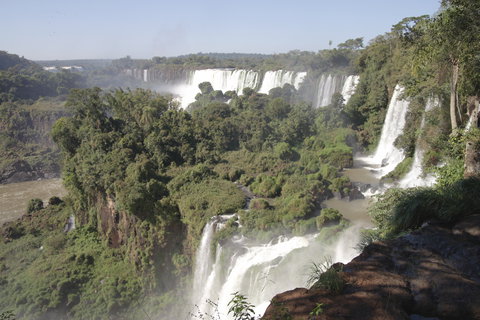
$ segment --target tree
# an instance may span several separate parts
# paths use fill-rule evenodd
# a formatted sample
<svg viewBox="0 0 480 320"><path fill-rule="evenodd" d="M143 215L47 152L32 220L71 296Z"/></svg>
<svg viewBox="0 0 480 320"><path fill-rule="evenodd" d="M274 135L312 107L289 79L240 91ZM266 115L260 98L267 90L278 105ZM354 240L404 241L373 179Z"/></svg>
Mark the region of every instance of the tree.
<svg viewBox="0 0 480 320"><path fill-rule="evenodd" d="M424 38L419 45L424 47L419 51L425 53L430 60L438 66L439 72L445 71L443 65L448 67L447 71L450 75L450 117L452 132L458 128L457 112L460 117L461 113L458 106L459 96L459 89L458 85L463 73L467 71L472 61L472 57L476 57L480 49L480 22L477 17L480 11L480 4L476 1L454 0L443 0L440 12L427 24ZM478 62L478 58L473 60Z"/></svg>
<svg viewBox="0 0 480 320"><path fill-rule="evenodd" d="M363 37L361 37L359 38L353 39L349 39L344 42L339 44L338 47L340 49L358 50L362 48L363 48Z"/></svg>

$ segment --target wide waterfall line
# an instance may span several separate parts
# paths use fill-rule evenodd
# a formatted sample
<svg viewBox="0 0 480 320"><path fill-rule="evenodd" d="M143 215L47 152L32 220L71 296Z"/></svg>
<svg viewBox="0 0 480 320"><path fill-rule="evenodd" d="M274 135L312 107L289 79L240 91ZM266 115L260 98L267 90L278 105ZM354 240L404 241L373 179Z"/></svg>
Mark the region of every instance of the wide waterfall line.
<svg viewBox="0 0 480 320"><path fill-rule="evenodd" d="M308 267L314 259L322 259L329 257L336 262L348 262L356 255L355 246L358 242L360 233L360 226L354 226L342 232L336 241L334 240L327 244L317 240L315 235L289 237L281 236L265 244L251 243L246 239L234 239L232 243L225 246L217 245L215 258L204 249L204 245L211 247L213 238L210 233L215 229L211 220L205 227L197 257L194 279L194 296L193 303L196 307L195 311L203 315L219 314L222 319L228 319L228 304L234 292L239 292L247 296L249 301L256 306L255 310L257 314L263 314L271 299L277 293L297 287L306 285L308 274ZM209 301L216 303L217 307L213 307ZM207 277L205 270L210 270ZM199 256L204 253L208 256Z"/></svg>
<svg viewBox="0 0 480 320"><path fill-rule="evenodd" d="M371 165L378 166L375 170L378 176L383 176L395 169L395 168L404 158L403 152L394 145L395 140L403 133L406 120L406 115L409 105L409 101L401 98L404 89L399 85L397 85L390 101L384 123L381 134L380 140L375 153L373 156L362 158L361 160Z"/></svg>
<svg viewBox="0 0 480 320"><path fill-rule="evenodd" d="M256 71L239 69L238 70L228 69L205 69L192 71L189 75L185 84L169 88L172 92L180 97L182 108L186 108L191 103L195 101L195 97L200 91L198 85L203 82L210 82L214 90L220 90L223 92L230 91L234 91L238 94L242 94L244 88L250 88L255 90L259 88L259 93L267 93L272 89L276 87L281 87L285 84L292 84L297 90L303 81L307 72L282 71L284 70L272 71L267 71L261 81L261 73Z"/></svg>
<svg viewBox="0 0 480 320"><path fill-rule="evenodd" d="M399 181L399 185L401 188L420 187L426 187L431 186L436 183L436 178L430 174L423 176L423 171L422 167L424 152L421 146L419 137L416 143L413 162L410 171ZM438 107L439 103L438 99L429 98L425 106L425 111L422 117L421 126L421 131L424 127L425 123L425 114L433 109Z"/></svg>
<svg viewBox="0 0 480 320"><path fill-rule="evenodd" d="M290 71L278 70L276 71L267 71L264 76L261 86L258 92L261 93L268 94L271 89L278 87L282 87L286 84L292 84L297 90L300 85L306 77L307 72L296 72Z"/></svg>

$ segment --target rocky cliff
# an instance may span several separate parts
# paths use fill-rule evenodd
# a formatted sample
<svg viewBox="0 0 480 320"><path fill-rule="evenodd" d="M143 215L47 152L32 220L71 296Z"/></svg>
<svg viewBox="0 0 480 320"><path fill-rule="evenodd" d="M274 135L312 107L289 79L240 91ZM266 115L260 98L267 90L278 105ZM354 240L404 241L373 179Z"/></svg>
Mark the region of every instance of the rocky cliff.
<svg viewBox="0 0 480 320"><path fill-rule="evenodd" d="M436 319L480 319L480 214L467 217L453 225L444 225L432 222L416 231L393 240L371 244L357 257L346 265L334 265L344 284L343 290L338 295L324 289L311 289L299 288L279 294L272 299L263 319Z"/></svg>

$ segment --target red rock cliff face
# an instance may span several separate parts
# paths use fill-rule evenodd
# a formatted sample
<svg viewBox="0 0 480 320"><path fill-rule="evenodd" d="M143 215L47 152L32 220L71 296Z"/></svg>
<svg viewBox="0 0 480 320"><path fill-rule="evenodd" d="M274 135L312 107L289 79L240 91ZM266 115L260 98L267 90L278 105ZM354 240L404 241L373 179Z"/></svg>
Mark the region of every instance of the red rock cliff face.
<svg viewBox="0 0 480 320"><path fill-rule="evenodd" d="M346 285L340 294L335 295L325 290L299 288L282 293L274 297L263 318L268 319L419 319L431 319L480 319L480 215L473 215L452 226L430 225L408 235L389 241L375 243L369 246L351 262L344 266L340 274ZM314 316L312 311L321 303L323 311Z"/></svg>

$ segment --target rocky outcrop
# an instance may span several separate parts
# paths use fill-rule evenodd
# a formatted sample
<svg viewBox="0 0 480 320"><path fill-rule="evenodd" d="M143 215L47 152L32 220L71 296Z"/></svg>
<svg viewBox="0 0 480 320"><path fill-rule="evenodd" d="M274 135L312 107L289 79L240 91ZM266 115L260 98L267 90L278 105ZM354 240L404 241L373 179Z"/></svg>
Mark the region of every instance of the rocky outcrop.
<svg viewBox="0 0 480 320"><path fill-rule="evenodd" d="M263 318L270 319L342 319L480 319L480 215L472 215L450 227L432 223L410 234L388 241L374 243L365 248L363 252L351 262L343 266L343 270L339 274L345 284L341 294L334 294L324 289L309 289L299 288L282 293L274 297Z"/></svg>
<svg viewBox="0 0 480 320"><path fill-rule="evenodd" d="M2 170L0 172L0 184L4 184L36 180L41 179L47 179L56 178L60 176L60 167L57 163L53 163L46 165L31 166L27 161L23 160L16 160L11 163Z"/></svg>

